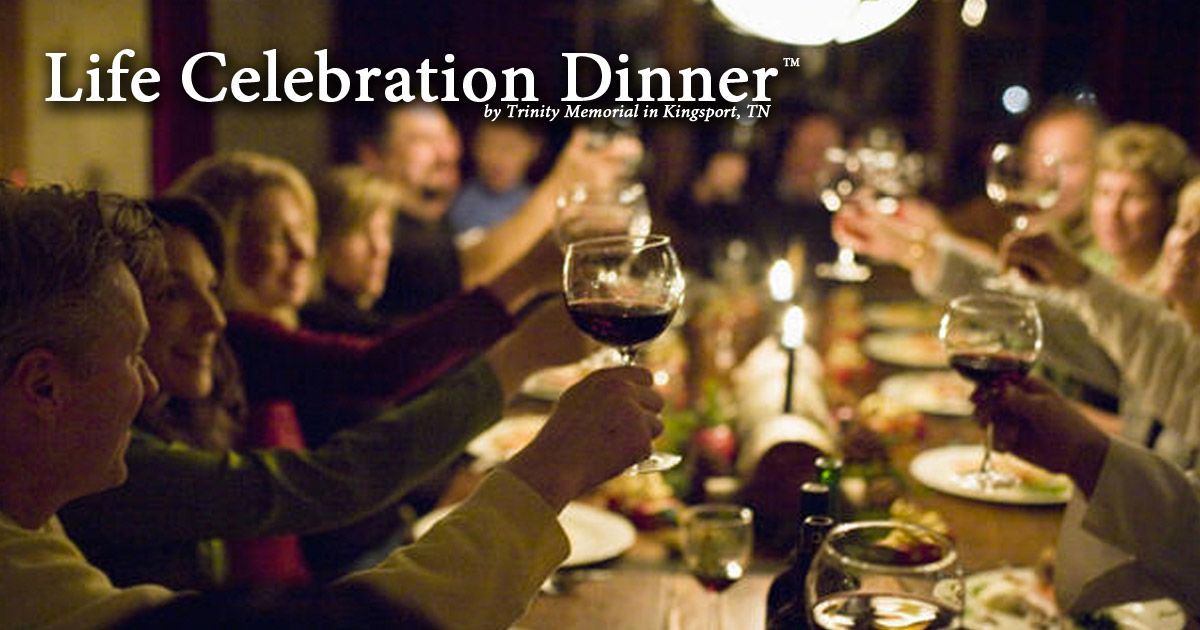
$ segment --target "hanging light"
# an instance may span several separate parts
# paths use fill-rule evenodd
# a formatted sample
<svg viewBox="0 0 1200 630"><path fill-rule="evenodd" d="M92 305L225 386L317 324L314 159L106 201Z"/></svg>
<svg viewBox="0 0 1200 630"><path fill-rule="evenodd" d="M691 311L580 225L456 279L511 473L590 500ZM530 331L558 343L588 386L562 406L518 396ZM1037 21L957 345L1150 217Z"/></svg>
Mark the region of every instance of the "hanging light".
<svg viewBox="0 0 1200 630"><path fill-rule="evenodd" d="M809 46L823 45L831 42L846 43L865 38L886 28L908 12L918 0L712 0L718 11L737 29L762 38L786 44Z"/></svg>

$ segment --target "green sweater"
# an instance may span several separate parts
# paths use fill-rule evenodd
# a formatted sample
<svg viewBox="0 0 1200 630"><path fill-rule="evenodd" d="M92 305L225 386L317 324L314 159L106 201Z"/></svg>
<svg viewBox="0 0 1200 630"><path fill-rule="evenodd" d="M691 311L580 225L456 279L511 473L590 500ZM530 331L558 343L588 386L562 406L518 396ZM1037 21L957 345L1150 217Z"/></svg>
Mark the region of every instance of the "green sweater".
<svg viewBox="0 0 1200 630"><path fill-rule="evenodd" d="M244 453L203 451L178 442L169 443L136 430L126 455L130 479L119 488L73 502L59 513L67 532L89 559L120 585L148 581L178 588L209 586L220 574L223 561L221 545L213 539L243 538L286 533L308 534L349 524L396 501L431 471L457 457L468 441L499 418L504 403L500 386L487 364L477 361L413 400L380 413L375 419L342 430L318 449L300 452L276 449Z"/></svg>

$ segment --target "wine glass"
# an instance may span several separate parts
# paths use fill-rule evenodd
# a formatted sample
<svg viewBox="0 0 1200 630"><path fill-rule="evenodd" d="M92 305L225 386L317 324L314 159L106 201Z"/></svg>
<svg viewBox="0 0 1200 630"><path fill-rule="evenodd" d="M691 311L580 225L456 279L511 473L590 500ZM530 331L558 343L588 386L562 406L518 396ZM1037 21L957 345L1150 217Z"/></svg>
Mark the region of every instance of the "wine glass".
<svg viewBox="0 0 1200 630"><path fill-rule="evenodd" d="M827 150L825 154L826 169L825 174L826 182L820 193L820 200L827 210L834 213L838 212L849 197L859 191L866 184L863 180L864 168L858 152L850 152L842 148L833 147ZM823 278L844 282L864 282L870 278L872 269L856 261L854 250L847 246L839 244L836 260L831 263L820 263L815 268L816 275Z"/></svg>
<svg viewBox="0 0 1200 630"><path fill-rule="evenodd" d="M712 503L689 507L683 511L681 521L682 550L684 561L689 571L712 596L711 615L717 628L721 629L724 614L721 593L743 577L752 557L753 547L753 515L751 509L739 505Z"/></svg>
<svg viewBox="0 0 1200 630"><path fill-rule="evenodd" d="M626 183L610 187L599 187L580 183L563 192L556 200L556 211L554 225L554 235L559 247L565 249L571 242L604 236L647 236L651 229L651 218L644 185L639 182Z"/></svg>
<svg viewBox="0 0 1200 630"><path fill-rule="evenodd" d="M593 339L618 350L623 364L632 366L639 346L657 337L666 330L683 300L685 283L678 260L668 237L661 235L615 236L590 239L570 243L566 251L563 275L564 291L568 309L575 324ZM655 452L630 470L635 473L661 471L677 465L681 459L680 455Z"/></svg>
<svg viewBox="0 0 1200 630"><path fill-rule="evenodd" d="M953 368L978 386L987 387L1006 380L1026 375L1039 356L1043 340L1043 326L1036 304L1027 298L996 293L981 293L957 297L950 302L940 324L939 335ZM965 488L985 492L1014 485L1017 480L1010 475L995 469L992 464L994 428L989 422L986 428L983 459L978 470L957 475L956 481Z"/></svg>
<svg viewBox="0 0 1200 630"><path fill-rule="evenodd" d="M957 627L961 620L965 594L961 564L954 544L946 537L917 525L894 521L861 521L841 525L832 530L817 553L806 579L805 592L811 607L813 626L830 630L866 628L922 628L928 630Z"/></svg>
<svg viewBox="0 0 1200 630"><path fill-rule="evenodd" d="M987 196L999 209L1012 215L1011 231L1016 232L1026 231L1030 225L1030 215L1050 210L1058 201L1061 182L1061 170L1058 158L1052 154L1037 154L1025 151L1012 144L1000 143L994 145L988 155L986 190ZM1012 291L1021 287L1022 280L1014 269L1003 276L989 279L985 285L987 289L997 291Z"/></svg>

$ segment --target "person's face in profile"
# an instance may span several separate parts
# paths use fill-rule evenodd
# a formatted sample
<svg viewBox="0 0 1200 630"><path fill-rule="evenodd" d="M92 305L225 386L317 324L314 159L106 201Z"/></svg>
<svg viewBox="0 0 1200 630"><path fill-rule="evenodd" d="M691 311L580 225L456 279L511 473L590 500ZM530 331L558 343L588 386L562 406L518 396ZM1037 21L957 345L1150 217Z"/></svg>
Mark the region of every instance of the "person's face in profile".
<svg viewBox="0 0 1200 630"><path fill-rule="evenodd" d="M368 308L382 295L386 284L389 260L392 250L392 234L393 222L392 213L388 208L380 207L370 214L364 224L346 234L332 239L326 247L324 254L327 281L355 298L361 307Z"/></svg>
<svg viewBox="0 0 1200 630"><path fill-rule="evenodd" d="M1141 173L1122 170L1102 170L1097 173L1092 194L1091 213L1091 224L1097 243L1105 252L1119 258L1157 250L1167 227L1167 215L1161 195L1150 179Z"/></svg>
<svg viewBox="0 0 1200 630"><path fill-rule="evenodd" d="M298 308L307 300L311 287L311 265L315 252L315 229L314 220L291 191L281 187L272 187L261 192L254 200L243 216L233 258L239 282L256 306L263 309Z"/></svg>
<svg viewBox="0 0 1200 630"><path fill-rule="evenodd" d="M1168 232L1164 243L1162 255L1162 274L1160 278L1160 291L1169 300L1194 307L1200 304L1200 193L1181 200L1178 216Z"/></svg>
<svg viewBox="0 0 1200 630"><path fill-rule="evenodd" d="M160 293L147 301L147 312L150 323L150 334L146 343L145 356L166 394L174 398L193 400L205 398L212 393L214 351L227 322L217 295L219 280L216 270L200 242L192 233L182 228L169 227L164 230L169 276L166 285Z"/></svg>
<svg viewBox="0 0 1200 630"><path fill-rule="evenodd" d="M98 297L96 319L104 328L81 358L80 369L66 378L61 396L61 415L56 419L54 456L61 458L64 483L75 497L99 492L123 483L127 475L124 454L130 438L130 427L142 405L158 393L158 384L142 354L149 326L140 291L131 273L123 264L113 265Z"/></svg>

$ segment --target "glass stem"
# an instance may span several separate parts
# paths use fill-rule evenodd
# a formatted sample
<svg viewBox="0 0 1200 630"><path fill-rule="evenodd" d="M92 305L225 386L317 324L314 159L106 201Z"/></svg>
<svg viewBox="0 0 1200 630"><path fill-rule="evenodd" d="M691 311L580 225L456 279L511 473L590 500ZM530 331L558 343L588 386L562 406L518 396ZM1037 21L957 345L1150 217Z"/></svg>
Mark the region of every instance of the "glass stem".
<svg viewBox="0 0 1200 630"><path fill-rule="evenodd" d="M840 246L837 255L837 261L839 265L848 266L856 265L855 254L852 248L845 246Z"/></svg>
<svg viewBox="0 0 1200 630"><path fill-rule="evenodd" d="M630 366L634 365L638 351L637 346L623 346L618 348L618 352L621 358L622 365L626 366Z"/></svg>
<svg viewBox="0 0 1200 630"><path fill-rule="evenodd" d="M992 458L994 439L994 425L990 422L986 425L985 432L984 452L980 467L980 475L985 481L990 480L993 472Z"/></svg>
<svg viewBox="0 0 1200 630"><path fill-rule="evenodd" d="M723 620L724 612L723 598L721 593L714 593L712 596L713 600L712 609L713 614L711 626L717 630L723 630L724 626Z"/></svg>

